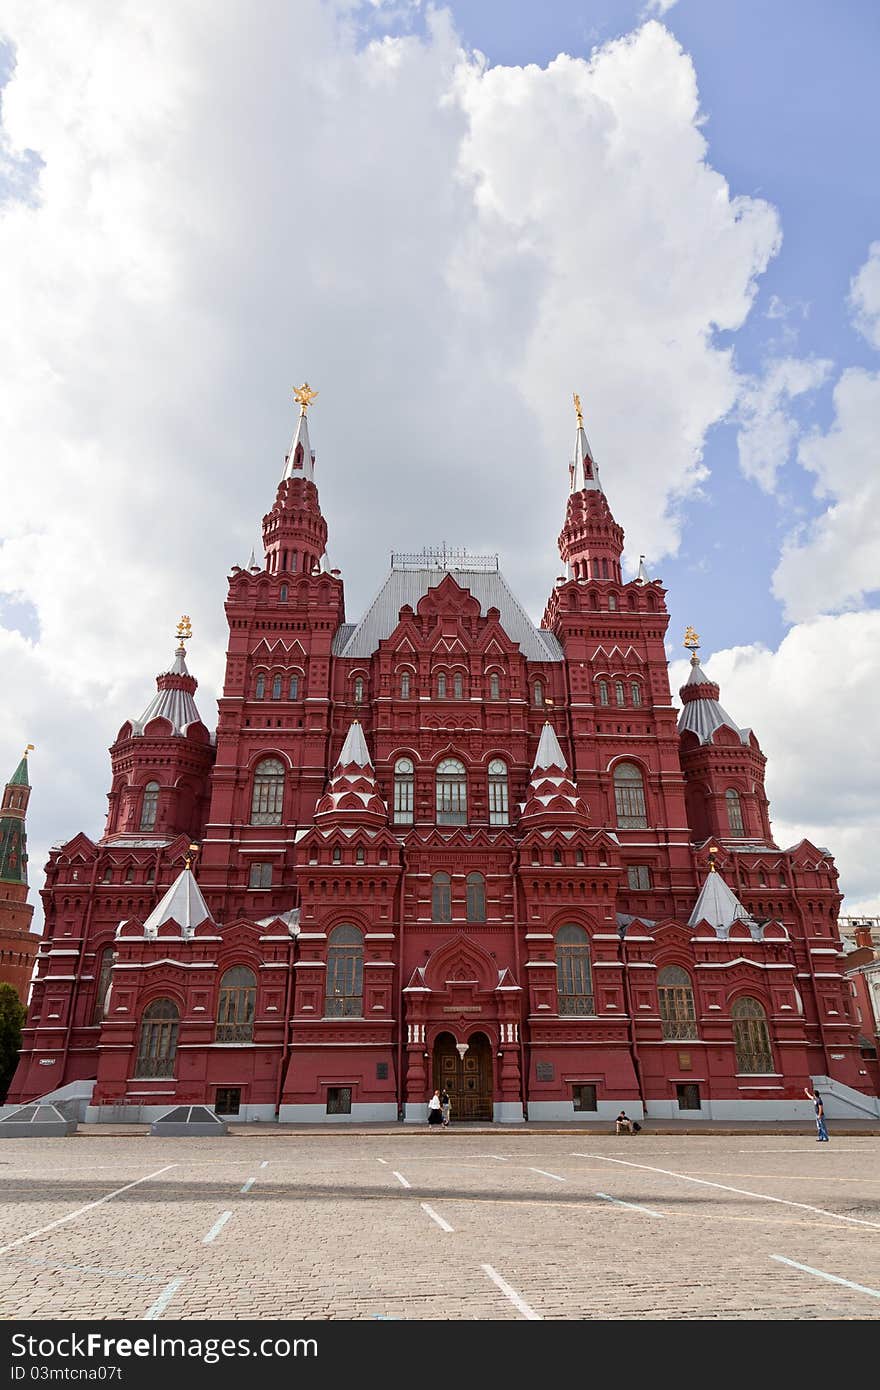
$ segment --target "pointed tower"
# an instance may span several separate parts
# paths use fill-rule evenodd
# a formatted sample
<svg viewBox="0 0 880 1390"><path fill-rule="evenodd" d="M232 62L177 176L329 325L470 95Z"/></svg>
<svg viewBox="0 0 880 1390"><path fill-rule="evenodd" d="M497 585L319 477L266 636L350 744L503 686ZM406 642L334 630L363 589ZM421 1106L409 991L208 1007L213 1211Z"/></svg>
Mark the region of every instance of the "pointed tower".
<svg viewBox="0 0 880 1390"><path fill-rule="evenodd" d="M621 583L620 562L625 534L612 515L602 488L596 463L585 432L579 396L574 395L577 425L573 459L569 467L571 487L564 526L558 540L560 554L570 578Z"/></svg>
<svg viewBox="0 0 880 1390"><path fill-rule="evenodd" d="M12 777L5 787L0 808L0 983L11 983L25 1003L33 965L40 938L29 931L33 908L27 901L28 890L26 832L25 818L30 794L27 757L33 746L29 744Z"/></svg>
<svg viewBox="0 0 880 1390"><path fill-rule="evenodd" d="M703 671L698 658L699 638L692 627L687 627L684 645L691 653L691 672L679 692L683 707L678 723L681 767L684 774L688 819L694 840L700 842L712 836L728 843L745 840L772 845L768 803L764 788L764 771L766 760L752 731L738 726L719 702L720 688Z"/></svg>
<svg viewBox="0 0 880 1390"><path fill-rule="evenodd" d="M320 509L317 489L314 482L315 455L310 446L307 415L308 407L319 393L305 383L294 391L294 398L300 406L300 413L273 507L263 520L263 537L267 568L270 574L312 574L326 549L327 526Z"/></svg>
<svg viewBox="0 0 880 1390"><path fill-rule="evenodd" d="M360 721L352 721L337 761L327 791L318 803L315 812L315 824L325 827L331 824L350 826L387 825L388 814L387 808L378 791L373 767Z"/></svg>
<svg viewBox="0 0 880 1390"><path fill-rule="evenodd" d="M547 721L543 727L529 784L520 818L520 825L522 829L561 823L570 826L574 820L586 823L589 814L587 805L579 795L570 775L566 759L552 725Z"/></svg>
<svg viewBox="0 0 880 1390"><path fill-rule="evenodd" d="M198 683L186 665L185 641L191 637L190 619L185 615L178 625L178 642L170 668L156 678L156 693L139 718L124 723L110 752L113 775L104 840L125 836L142 838L161 837L163 841L181 832L193 840L200 837L206 813L209 775L215 758L210 732L202 722L194 698Z"/></svg>
<svg viewBox="0 0 880 1390"><path fill-rule="evenodd" d="M710 868L687 924L695 930L703 921L713 928L717 936L725 940L735 922L742 922L754 935L758 934L758 924L730 888L716 868L714 852L710 850Z"/></svg>

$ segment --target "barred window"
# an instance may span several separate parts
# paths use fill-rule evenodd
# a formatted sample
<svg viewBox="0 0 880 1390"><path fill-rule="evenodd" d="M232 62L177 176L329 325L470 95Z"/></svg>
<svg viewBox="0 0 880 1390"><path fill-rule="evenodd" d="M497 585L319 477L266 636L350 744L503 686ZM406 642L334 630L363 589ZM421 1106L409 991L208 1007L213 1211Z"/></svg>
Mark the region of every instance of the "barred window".
<svg viewBox="0 0 880 1390"><path fill-rule="evenodd" d="M744 826L741 802L738 792L733 789L728 789L725 794L728 823L731 837L744 837Z"/></svg>
<svg viewBox="0 0 880 1390"><path fill-rule="evenodd" d="M733 1005L731 1010L737 1070L740 1074L765 1074L773 1072L773 1060L765 1011L758 1000L748 997L740 997Z"/></svg>
<svg viewBox="0 0 880 1390"><path fill-rule="evenodd" d="M624 683L621 681L615 681L615 694L616 704L619 706L625 706L625 698Z"/></svg>
<svg viewBox="0 0 880 1390"><path fill-rule="evenodd" d="M609 702L609 690L608 683L605 679L598 682L599 700L600 705L604 706L608 706Z"/></svg>
<svg viewBox="0 0 880 1390"><path fill-rule="evenodd" d="M364 699L364 681L362 677L357 677L354 682L353 693L354 702L358 704L362 703Z"/></svg>
<svg viewBox="0 0 880 1390"><path fill-rule="evenodd" d="M447 682L446 673L440 672L437 678L437 697L441 699L445 699L447 694Z"/></svg>
<svg viewBox="0 0 880 1390"><path fill-rule="evenodd" d="M445 759L438 766L436 776L436 815L437 825L463 825L467 823L467 779L465 769L462 763L455 759Z"/></svg>
<svg viewBox="0 0 880 1390"><path fill-rule="evenodd" d="M283 583L280 587L280 602L284 603L288 601L288 585Z"/></svg>
<svg viewBox="0 0 880 1390"><path fill-rule="evenodd" d="M298 698L299 684L299 676L295 674L290 677L289 684L289 700L295 700Z"/></svg>
<svg viewBox="0 0 880 1390"><path fill-rule="evenodd" d="M284 767L280 760L273 758L267 758L258 763L255 769L252 799L251 823L255 825L280 825L282 821L284 786Z"/></svg>
<svg viewBox="0 0 880 1390"><path fill-rule="evenodd" d="M236 966L226 971L221 979L215 1041L223 1043L249 1043L253 1041L253 1032L256 994L256 977L248 967Z"/></svg>
<svg viewBox="0 0 880 1390"><path fill-rule="evenodd" d="M282 678L280 674L278 674L273 677L272 688L272 700L280 700L282 691Z"/></svg>
<svg viewBox="0 0 880 1390"><path fill-rule="evenodd" d="M140 823L139 829L148 831L154 829L157 816L159 789L159 782L151 781L145 785L143 794Z"/></svg>
<svg viewBox="0 0 880 1390"><path fill-rule="evenodd" d="M508 772L506 763L500 759L494 759L489 762L488 775L489 809L489 825L507 825L509 821Z"/></svg>
<svg viewBox="0 0 880 1390"><path fill-rule="evenodd" d="M249 887L253 889L262 889L271 887L272 881L272 865L269 863L254 863L250 865L249 878Z"/></svg>
<svg viewBox="0 0 880 1390"><path fill-rule="evenodd" d="M500 699L500 676L496 673L492 673L490 676L490 699L495 700Z"/></svg>
<svg viewBox="0 0 880 1390"><path fill-rule="evenodd" d="M137 1078L173 1078L179 1023L179 1011L174 1002L167 998L159 998L147 1006L142 1016L136 1070Z"/></svg>
<svg viewBox="0 0 880 1390"><path fill-rule="evenodd" d="M394 786L393 819L396 824L412 824L414 815L414 766L411 759L405 757L397 759L394 769Z"/></svg>
<svg viewBox="0 0 880 1390"><path fill-rule="evenodd" d="M404 672L401 674L400 685L400 697L403 699L410 699L410 672Z"/></svg>
<svg viewBox="0 0 880 1390"><path fill-rule="evenodd" d="M586 930L576 925L567 925L560 928L556 935L555 950L557 973L557 1006L559 1015L593 1015L595 1011L590 962L589 939Z"/></svg>
<svg viewBox="0 0 880 1390"><path fill-rule="evenodd" d="M435 922L452 922L451 894L451 880L449 874L442 872L438 872L432 878L432 917Z"/></svg>
<svg viewBox="0 0 880 1390"><path fill-rule="evenodd" d="M641 771L636 765L623 761L615 767L613 775L617 821L619 828L646 828L647 824L643 777Z"/></svg>
<svg viewBox="0 0 880 1390"><path fill-rule="evenodd" d="M327 983L325 1005L325 1017L360 1017L363 1012L363 935L355 926L341 924L330 933L327 957Z"/></svg>
<svg viewBox="0 0 880 1390"><path fill-rule="evenodd" d="M468 874L466 882L466 895L467 921L471 923L481 923L486 921L485 879L479 871Z"/></svg>
<svg viewBox="0 0 880 1390"><path fill-rule="evenodd" d="M544 702L544 694L542 682L538 681L534 683L533 692L533 698L535 706L543 706Z"/></svg>
<svg viewBox="0 0 880 1390"><path fill-rule="evenodd" d="M99 1025L106 1016L109 992L111 983L111 975L114 957L114 951L112 946L107 946L102 951L98 961L96 990L93 1010L92 1025Z"/></svg>
<svg viewBox="0 0 880 1390"><path fill-rule="evenodd" d="M463 699L464 692L463 677L461 673L455 673L453 680L453 694L455 699L459 700Z"/></svg>
<svg viewBox="0 0 880 1390"><path fill-rule="evenodd" d="M662 1032L664 1039L695 1039L697 1035L693 990L690 976L682 967L672 965L662 968L658 973L657 981Z"/></svg>
<svg viewBox="0 0 880 1390"><path fill-rule="evenodd" d="M259 673L256 678L255 693L255 698L262 701L265 697L265 673Z"/></svg>
<svg viewBox="0 0 880 1390"><path fill-rule="evenodd" d="M646 865L629 865L627 871L629 889L636 891L649 890L652 886L651 869Z"/></svg>
<svg viewBox="0 0 880 1390"><path fill-rule="evenodd" d="M631 693L631 699L633 707L640 707L642 703L641 690L641 685L637 682L632 682L630 687Z"/></svg>

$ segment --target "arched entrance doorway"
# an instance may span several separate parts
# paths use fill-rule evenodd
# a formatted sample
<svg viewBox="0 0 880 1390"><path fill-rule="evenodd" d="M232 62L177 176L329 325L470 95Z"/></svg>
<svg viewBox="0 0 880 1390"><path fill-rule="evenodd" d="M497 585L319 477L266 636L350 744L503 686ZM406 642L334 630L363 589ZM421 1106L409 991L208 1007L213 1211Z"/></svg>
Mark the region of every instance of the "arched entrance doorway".
<svg viewBox="0 0 880 1390"><path fill-rule="evenodd" d="M449 1033L441 1033L435 1041L433 1056L433 1086L449 1092L451 1100L451 1120L493 1120L493 1077L492 1050L488 1037L481 1032L470 1035L466 1052L460 1057L455 1038Z"/></svg>

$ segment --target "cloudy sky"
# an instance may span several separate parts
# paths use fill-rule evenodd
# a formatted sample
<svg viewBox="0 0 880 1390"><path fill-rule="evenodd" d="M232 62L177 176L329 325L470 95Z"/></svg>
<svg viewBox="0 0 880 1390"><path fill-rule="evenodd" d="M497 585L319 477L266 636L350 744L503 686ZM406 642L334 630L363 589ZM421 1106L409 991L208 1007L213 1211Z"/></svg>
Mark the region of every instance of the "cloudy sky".
<svg viewBox="0 0 880 1390"><path fill-rule="evenodd" d="M106 750L123 720L141 712L170 658L178 615L191 614L200 713L211 724L223 669L225 576L256 545L296 419L289 388L306 378L321 391L310 417L332 563L343 569L349 618L360 615L387 569L388 551L444 542L494 553L537 621L559 568L555 540L564 512L577 389L632 573L641 552L668 589L673 688L686 673L679 642L686 622L703 635L703 658L734 718L755 729L769 758L768 787L778 843L809 837L837 854L848 912L880 911L877 692L880 687L880 475L875 456L880 397L880 210L876 174L880 10L872 0L495 0L465 0L432 8L416 0L118 0L6 0L0 20L0 662L0 773L32 742L31 881L39 888L47 847L80 829L100 835L110 774Z"/></svg>

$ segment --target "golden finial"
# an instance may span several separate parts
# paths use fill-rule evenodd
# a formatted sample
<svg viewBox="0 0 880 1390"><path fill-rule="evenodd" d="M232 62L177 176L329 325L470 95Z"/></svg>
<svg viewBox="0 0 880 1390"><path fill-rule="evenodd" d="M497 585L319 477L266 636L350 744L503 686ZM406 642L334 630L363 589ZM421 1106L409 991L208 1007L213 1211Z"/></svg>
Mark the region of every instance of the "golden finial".
<svg viewBox="0 0 880 1390"><path fill-rule="evenodd" d="M35 750L35 746L29 743L27 744L23 754L23 758L27 758L29 752Z"/></svg>
<svg viewBox="0 0 880 1390"><path fill-rule="evenodd" d="M695 665L697 660L696 653L700 646L700 637L692 626L687 626L685 631L683 644L686 649L691 651L692 655L692 661Z"/></svg>
<svg viewBox="0 0 880 1390"><path fill-rule="evenodd" d="M713 845L708 848L710 873L716 873L716 862L715 857L718 853L718 846Z"/></svg>
<svg viewBox="0 0 880 1390"><path fill-rule="evenodd" d="M301 406L301 415L306 415L308 408L314 399L318 396L319 392L314 390L309 386L308 382L304 382L300 387L293 389L294 400Z"/></svg>
<svg viewBox="0 0 880 1390"><path fill-rule="evenodd" d="M190 844L188 847L188 851L185 857L185 867L188 871L191 867L192 860L197 856L200 847L196 844Z"/></svg>
<svg viewBox="0 0 880 1390"><path fill-rule="evenodd" d="M581 402L579 395L580 394L574 393L573 398L578 426L579 428L583 428L583 420Z"/></svg>
<svg viewBox="0 0 880 1390"><path fill-rule="evenodd" d="M181 645L192 637L192 630L189 615L183 614L177 626L177 637Z"/></svg>

